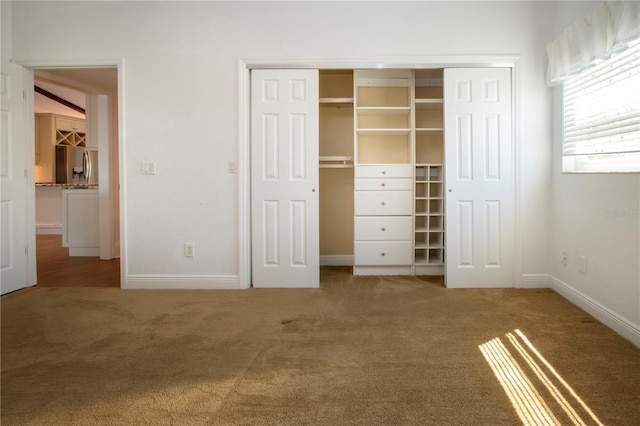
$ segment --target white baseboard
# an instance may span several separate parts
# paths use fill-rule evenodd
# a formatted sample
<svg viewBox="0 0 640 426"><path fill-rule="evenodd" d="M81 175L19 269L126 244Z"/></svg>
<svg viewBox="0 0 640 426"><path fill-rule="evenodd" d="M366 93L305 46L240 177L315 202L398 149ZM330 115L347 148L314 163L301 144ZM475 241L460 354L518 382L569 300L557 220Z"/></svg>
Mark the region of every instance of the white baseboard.
<svg viewBox="0 0 640 426"><path fill-rule="evenodd" d="M235 289L241 289L239 276L235 275L222 276L208 275L165 275L143 274L136 274L132 275L127 275L121 288L128 289L193 289L212 290Z"/></svg>
<svg viewBox="0 0 640 426"><path fill-rule="evenodd" d="M635 324L611 310L564 282L554 277L550 277L551 288L562 296L588 313L613 330L630 341L639 348L640 346L640 325Z"/></svg>
<svg viewBox="0 0 640 426"><path fill-rule="evenodd" d="M551 288L551 279L550 275L546 274L523 274L521 280L521 288L527 288L531 289L538 288Z"/></svg>
<svg viewBox="0 0 640 426"><path fill-rule="evenodd" d="M319 260L321 266L353 266L354 255L321 255Z"/></svg>
<svg viewBox="0 0 640 426"><path fill-rule="evenodd" d="M50 224L37 224L36 227L36 234L39 235L61 235L62 233L62 225Z"/></svg>

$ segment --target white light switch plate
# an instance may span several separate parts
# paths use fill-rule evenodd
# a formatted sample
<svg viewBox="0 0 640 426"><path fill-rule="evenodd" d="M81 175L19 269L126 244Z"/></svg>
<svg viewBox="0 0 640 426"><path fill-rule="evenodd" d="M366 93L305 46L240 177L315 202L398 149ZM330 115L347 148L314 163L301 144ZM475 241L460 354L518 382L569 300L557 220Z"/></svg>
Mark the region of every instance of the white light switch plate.
<svg viewBox="0 0 640 426"><path fill-rule="evenodd" d="M228 173L237 173L237 161L233 160L229 160L228 159L227 164Z"/></svg>
<svg viewBox="0 0 640 426"><path fill-rule="evenodd" d="M155 175L156 173L156 166L155 162L151 161L143 161L142 164L142 174L147 175Z"/></svg>

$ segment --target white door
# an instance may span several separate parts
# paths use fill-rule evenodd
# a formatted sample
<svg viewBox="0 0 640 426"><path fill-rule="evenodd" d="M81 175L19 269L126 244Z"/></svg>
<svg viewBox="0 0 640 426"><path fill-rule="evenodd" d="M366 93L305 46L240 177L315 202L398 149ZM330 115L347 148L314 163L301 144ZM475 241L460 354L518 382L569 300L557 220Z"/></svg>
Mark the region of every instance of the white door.
<svg viewBox="0 0 640 426"><path fill-rule="evenodd" d="M319 287L319 269L318 122L318 70L252 70L251 75L251 177L252 253L252 281L254 287Z"/></svg>
<svg viewBox="0 0 640 426"><path fill-rule="evenodd" d="M0 74L1 83L0 166L0 232L1 236L0 259L0 289L3 294L31 285L28 281L28 258L27 254L28 240L27 178L26 135L24 80L24 69L16 64L3 61Z"/></svg>
<svg viewBox="0 0 640 426"><path fill-rule="evenodd" d="M510 69L504 68L454 69L444 69L444 97L446 178L446 283L448 287L513 287L514 216L515 212L511 93L511 78Z"/></svg>

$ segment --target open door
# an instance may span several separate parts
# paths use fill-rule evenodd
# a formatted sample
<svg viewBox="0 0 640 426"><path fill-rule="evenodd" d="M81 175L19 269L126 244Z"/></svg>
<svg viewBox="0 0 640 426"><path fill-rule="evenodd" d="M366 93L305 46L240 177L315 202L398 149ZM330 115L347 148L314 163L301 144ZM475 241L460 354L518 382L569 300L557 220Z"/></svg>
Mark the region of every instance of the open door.
<svg viewBox="0 0 640 426"><path fill-rule="evenodd" d="M28 263L28 225L27 178L26 127L25 70L16 64L3 61L1 69L1 92L0 179L1 183L0 194L0 233L1 237L0 256L0 285L1 295L35 284L29 282Z"/></svg>
<svg viewBox="0 0 640 426"><path fill-rule="evenodd" d="M251 155L252 275L253 287L319 287L319 248L318 139L319 91L317 70L252 70L251 75Z"/></svg>
<svg viewBox="0 0 640 426"><path fill-rule="evenodd" d="M511 70L506 68L457 68L444 70L444 96L446 180L446 280L447 287L513 287L514 239L515 215L511 91Z"/></svg>

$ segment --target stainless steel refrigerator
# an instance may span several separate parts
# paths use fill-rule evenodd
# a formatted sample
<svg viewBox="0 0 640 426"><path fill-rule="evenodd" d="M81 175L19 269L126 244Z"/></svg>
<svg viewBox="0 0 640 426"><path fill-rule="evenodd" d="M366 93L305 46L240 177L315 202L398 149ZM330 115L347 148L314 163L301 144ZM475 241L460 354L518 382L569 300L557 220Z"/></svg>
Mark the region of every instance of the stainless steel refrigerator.
<svg viewBox="0 0 640 426"><path fill-rule="evenodd" d="M58 145L56 147L56 184L81 185L98 185L98 151L85 148L87 147Z"/></svg>

